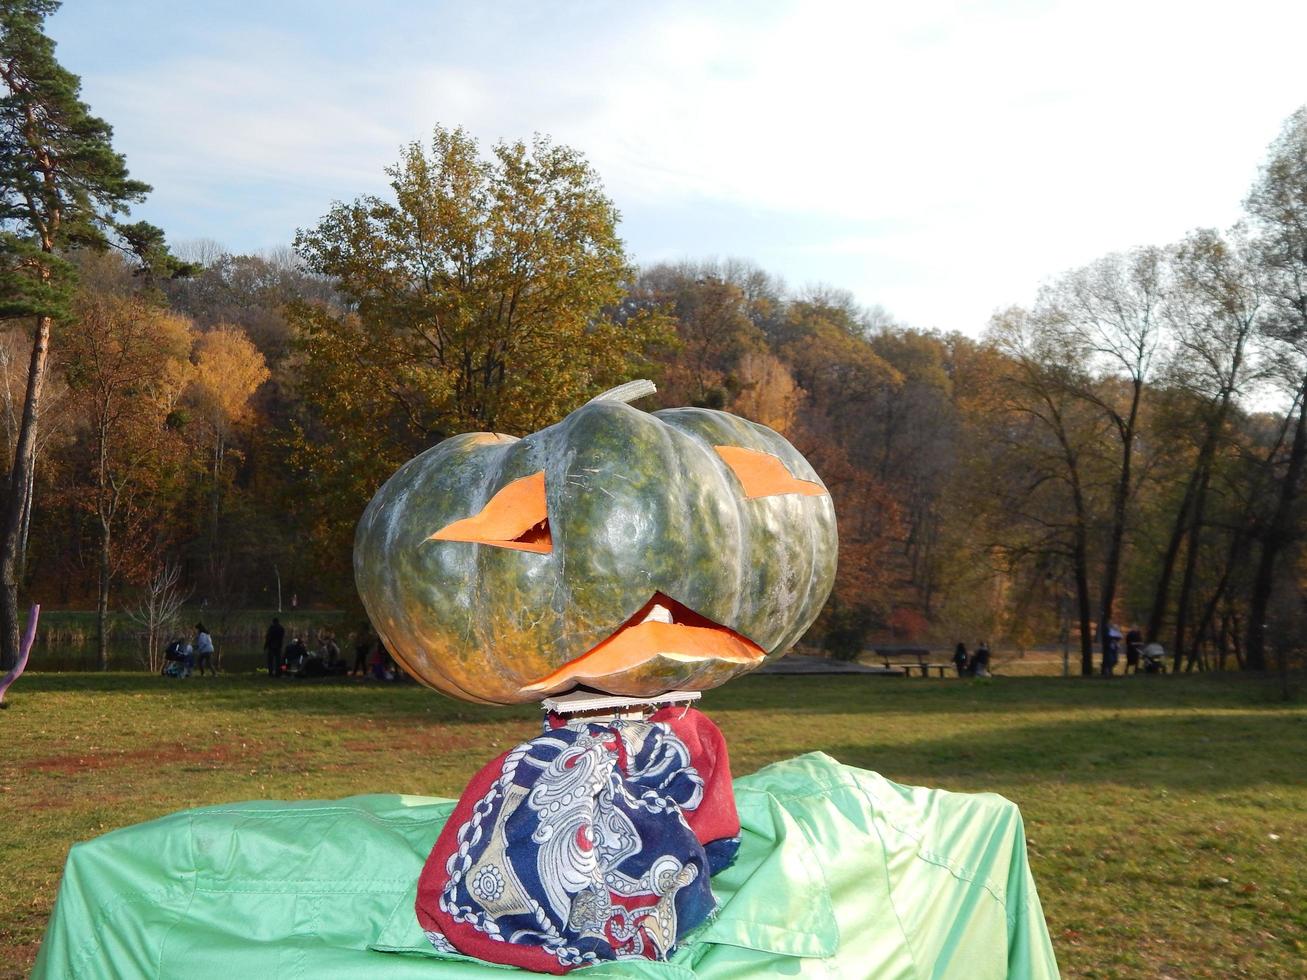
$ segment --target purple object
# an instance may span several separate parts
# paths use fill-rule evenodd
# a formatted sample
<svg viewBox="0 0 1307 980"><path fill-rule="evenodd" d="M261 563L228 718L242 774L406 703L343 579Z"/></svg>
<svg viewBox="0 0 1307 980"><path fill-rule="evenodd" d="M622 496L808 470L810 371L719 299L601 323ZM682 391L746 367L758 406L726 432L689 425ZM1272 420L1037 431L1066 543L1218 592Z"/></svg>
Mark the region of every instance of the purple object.
<svg viewBox="0 0 1307 980"><path fill-rule="evenodd" d="M29 612L26 630L21 643L19 657L16 664L0 681L0 707L8 707L4 702L4 696L10 686L25 670L35 639L40 608L40 604L33 604Z"/></svg>

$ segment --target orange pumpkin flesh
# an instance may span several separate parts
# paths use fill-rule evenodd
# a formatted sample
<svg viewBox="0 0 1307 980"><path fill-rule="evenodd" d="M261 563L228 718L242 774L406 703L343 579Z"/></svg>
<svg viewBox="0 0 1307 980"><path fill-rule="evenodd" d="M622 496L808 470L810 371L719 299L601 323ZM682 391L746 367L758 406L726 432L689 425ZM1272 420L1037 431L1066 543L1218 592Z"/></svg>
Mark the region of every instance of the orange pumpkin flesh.
<svg viewBox="0 0 1307 980"><path fill-rule="evenodd" d="M548 525L544 471L511 482L496 494L476 515L452 523L432 534L427 540L462 541L537 553L552 553L552 540Z"/></svg>
<svg viewBox="0 0 1307 980"><path fill-rule="evenodd" d="M524 687L524 691L542 694L555 693L573 685L619 673L641 665L660 656L674 661L689 662L705 660L718 660L731 663L752 664L762 660L767 653L751 640L698 614L661 593L656 593L649 602L615 632L590 650L539 681ZM672 623L647 618L657 607L670 616Z"/></svg>
<svg viewBox="0 0 1307 980"><path fill-rule="evenodd" d="M789 493L811 496L826 495L826 489L818 483L795 478L779 458L771 454L728 445L718 445L713 448L739 479L746 497L751 499Z"/></svg>

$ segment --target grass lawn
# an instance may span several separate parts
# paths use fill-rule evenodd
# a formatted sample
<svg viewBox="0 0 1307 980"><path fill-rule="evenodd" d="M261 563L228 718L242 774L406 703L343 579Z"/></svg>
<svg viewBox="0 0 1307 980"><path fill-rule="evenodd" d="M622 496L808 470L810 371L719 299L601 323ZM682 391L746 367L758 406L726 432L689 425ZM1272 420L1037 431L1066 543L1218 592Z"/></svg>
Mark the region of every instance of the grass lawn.
<svg viewBox="0 0 1307 980"><path fill-rule="evenodd" d="M750 677L705 695L703 707L724 730L737 775L814 748L902 782L1003 794L1019 804L1025 817L1033 869L1063 973L1070 977L1302 977L1307 949L1307 705L1278 701L1273 683L1236 676L1130 677L1112 681L1010 676L975 682L854 676ZM23 975L31 967L70 843L184 807L258 797L315 799L376 791L455 797L482 762L537 730L535 709L488 709L457 703L412 685L341 681L267 681L252 675L178 681L132 674L32 674L18 681L0 718L0 976Z"/></svg>

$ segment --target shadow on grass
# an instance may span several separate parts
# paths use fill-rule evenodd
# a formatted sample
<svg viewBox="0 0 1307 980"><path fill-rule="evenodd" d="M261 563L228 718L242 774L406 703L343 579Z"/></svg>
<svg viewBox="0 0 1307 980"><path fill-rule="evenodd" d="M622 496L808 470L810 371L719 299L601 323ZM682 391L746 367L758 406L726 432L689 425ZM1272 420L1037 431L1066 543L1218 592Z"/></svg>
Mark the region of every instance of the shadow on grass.
<svg viewBox="0 0 1307 980"><path fill-rule="evenodd" d="M1025 708L1124 711L1151 711L1170 708L1283 707L1278 679L1270 675L1227 672L1155 676L1145 675L1112 678L1002 677L983 679L885 677L872 675L768 675L748 677L704 695L705 710L763 710L772 709L821 713L875 713L885 711L906 711L914 713L951 713Z"/></svg>

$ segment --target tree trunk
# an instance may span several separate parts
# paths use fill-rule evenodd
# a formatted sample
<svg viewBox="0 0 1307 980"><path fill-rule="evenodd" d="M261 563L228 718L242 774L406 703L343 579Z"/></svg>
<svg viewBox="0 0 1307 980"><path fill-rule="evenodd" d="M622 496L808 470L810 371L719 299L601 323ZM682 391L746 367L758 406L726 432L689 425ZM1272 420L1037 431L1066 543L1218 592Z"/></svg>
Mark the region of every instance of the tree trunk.
<svg viewBox="0 0 1307 980"><path fill-rule="evenodd" d="M1246 535L1241 531L1235 531L1221 576L1213 593L1205 605L1204 610L1197 629L1199 634L1212 628L1217 608L1224 599L1234 570L1239 563L1247 541ZM1232 631L1228 613L1221 615L1218 638L1218 644L1220 652L1220 669L1224 670L1225 661L1229 650L1228 638Z"/></svg>
<svg viewBox="0 0 1307 980"><path fill-rule="evenodd" d="M1074 560L1077 601L1080 630L1081 662L1081 675L1088 677L1093 675L1093 654L1092 609L1088 580L1088 571L1084 543L1078 540Z"/></svg>
<svg viewBox="0 0 1307 980"><path fill-rule="evenodd" d="M1100 633L1099 638L1103 656L1107 656L1111 638L1111 622L1123 549L1132 471L1133 443L1142 393L1142 382L1137 376L1133 383L1131 408L1121 430L1122 456L1120 475L1114 492L1112 522L1100 600Z"/></svg>
<svg viewBox="0 0 1307 980"><path fill-rule="evenodd" d="M109 658L107 640L107 615L111 572L110 553L111 544L109 524L102 520L101 525L97 605L97 646L99 663L101 671L107 671L109 666Z"/></svg>
<svg viewBox="0 0 1307 980"><path fill-rule="evenodd" d="M19 651L20 614L18 604L19 580L19 548L22 536L24 514L30 502L31 476L35 461L37 419L46 371L52 317L37 317L22 416L9 480L8 492L0 519L0 666L7 670L16 664Z"/></svg>
<svg viewBox="0 0 1307 980"><path fill-rule="evenodd" d="M1228 639L1229 629L1228 616L1223 615L1220 621L1217 644L1218 670L1224 672L1226 669L1226 664L1229 652L1229 644Z"/></svg>
<svg viewBox="0 0 1307 980"><path fill-rule="evenodd" d="M1145 634L1145 641L1150 644L1158 641L1164 623L1174 567L1189 524L1189 514L1196 482L1191 475L1174 522L1159 574Z"/></svg>
<svg viewBox="0 0 1307 980"><path fill-rule="evenodd" d="M1298 412L1287 470L1281 484L1274 516L1262 536L1262 548L1250 597L1247 640L1244 661L1245 669L1259 671L1266 669L1265 644L1268 613L1273 590L1278 559L1293 530L1293 510L1297 499L1304 463L1307 458L1307 378L1298 394Z"/></svg>
<svg viewBox="0 0 1307 980"><path fill-rule="evenodd" d="M28 545L34 497L34 488L37 454L38 450L34 449L33 463L29 470L28 477L27 496L23 510L18 545L17 570L17 579L20 583L26 580ZM35 438L34 446L38 445Z"/></svg>
<svg viewBox="0 0 1307 980"><path fill-rule="evenodd" d="M1186 560L1180 588L1176 603L1176 618L1173 651L1173 670L1178 670L1181 655L1185 645L1194 580L1196 575L1201 542L1202 523L1205 515L1205 501L1210 479L1210 469L1205 469L1200 477L1198 489L1194 502L1192 521L1188 537Z"/></svg>
<svg viewBox="0 0 1307 980"><path fill-rule="evenodd" d="M1075 517L1072 551L1073 574L1075 581L1078 616L1080 626L1081 676L1093 676L1092 605L1089 589L1088 570L1088 524L1077 455L1072 448L1059 412L1050 404L1050 409L1056 421L1055 431L1066 463Z"/></svg>

